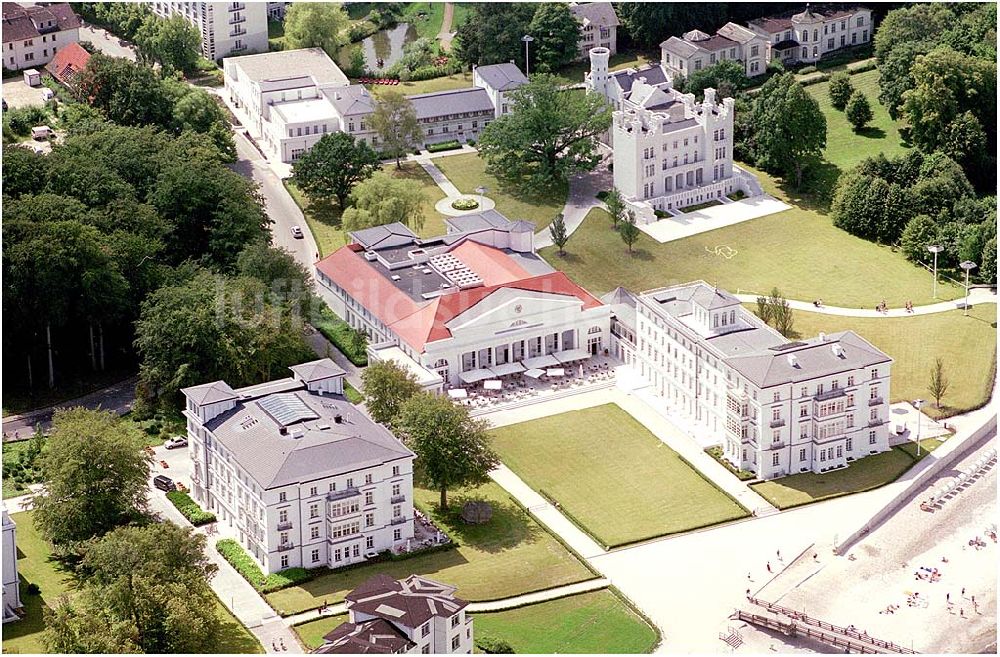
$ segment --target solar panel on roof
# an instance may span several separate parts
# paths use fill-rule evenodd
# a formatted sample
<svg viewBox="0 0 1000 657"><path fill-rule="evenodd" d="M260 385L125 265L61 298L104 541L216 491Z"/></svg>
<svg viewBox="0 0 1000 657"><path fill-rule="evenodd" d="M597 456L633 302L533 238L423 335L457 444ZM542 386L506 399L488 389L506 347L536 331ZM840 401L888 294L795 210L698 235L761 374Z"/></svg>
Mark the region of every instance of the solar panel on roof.
<svg viewBox="0 0 1000 657"><path fill-rule="evenodd" d="M808 344L804 342L792 342L788 343L775 346L769 348L770 350L779 352L799 347L805 346Z"/></svg>
<svg viewBox="0 0 1000 657"><path fill-rule="evenodd" d="M318 419L319 415L305 404L298 396L290 393L276 394L265 397L258 401L259 406L280 425L287 426L294 423L312 419Z"/></svg>

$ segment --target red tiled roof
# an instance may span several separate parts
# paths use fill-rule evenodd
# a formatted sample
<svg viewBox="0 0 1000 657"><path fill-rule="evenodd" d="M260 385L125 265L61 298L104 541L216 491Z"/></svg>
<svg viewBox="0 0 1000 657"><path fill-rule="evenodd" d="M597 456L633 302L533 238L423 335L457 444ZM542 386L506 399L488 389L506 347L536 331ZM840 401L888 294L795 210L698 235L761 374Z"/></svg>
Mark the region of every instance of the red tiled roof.
<svg viewBox="0 0 1000 657"><path fill-rule="evenodd" d="M342 248L317 263L316 267L418 352L423 352L427 343L452 337L447 323L498 290L508 288L577 297L582 301L584 309L600 306L601 301L573 282L565 273L558 271L531 277L509 278L525 271L512 262L507 265L508 270L499 274L495 271L489 274L496 283L443 295L424 302L416 302L397 288L362 257L350 244ZM478 243L475 247L467 247L467 253L478 250L481 259L468 264L473 269L477 262L482 265L485 257L509 259L501 251Z"/></svg>
<svg viewBox="0 0 1000 657"><path fill-rule="evenodd" d="M458 258L472 271L480 277L485 285L494 285L506 283L530 277L529 273L514 260L498 249L487 246L472 240L465 240L450 251Z"/></svg>
<svg viewBox="0 0 1000 657"><path fill-rule="evenodd" d="M46 65L45 69L64 85L69 85L73 77L85 69L91 56L84 48L77 43L72 43L59 49L54 59Z"/></svg>

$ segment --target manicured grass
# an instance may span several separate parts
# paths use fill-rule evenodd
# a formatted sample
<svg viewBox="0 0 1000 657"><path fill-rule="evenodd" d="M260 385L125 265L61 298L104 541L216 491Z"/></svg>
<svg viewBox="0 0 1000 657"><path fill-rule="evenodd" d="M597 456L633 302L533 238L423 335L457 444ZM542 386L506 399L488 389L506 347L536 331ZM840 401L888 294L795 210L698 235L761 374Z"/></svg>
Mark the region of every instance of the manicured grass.
<svg viewBox="0 0 1000 657"><path fill-rule="evenodd" d="M456 31L459 26L463 24L471 12L472 7L471 3L459 2L455 2L453 8L452 31Z"/></svg>
<svg viewBox="0 0 1000 657"><path fill-rule="evenodd" d="M471 73L465 74L460 72L451 75L418 81L402 82L397 86L388 87L405 95L414 95L456 89L469 88L473 86L473 77ZM387 87L373 85L368 87L375 93Z"/></svg>
<svg viewBox="0 0 1000 657"><path fill-rule="evenodd" d="M493 430L494 446L502 460L530 486L552 497L593 536L607 546L615 546L656 536L685 531L747 516L746 511L733 499L715 487L629 414L613 403L597 407L565 413Z"/></svg>
<svg viewBox="0 0 1000 657"><path fill-rule="evenodd" d="M816 98L827 121L827 146L823 154L825 159L843 171L849 170L866 158L881 153L891 158L906 151L899 133L900 124L890 117L885 107L878 102L878 72L874 70L850 76L853 87L866 95L873 110L873 118L868 127L859 133L855 133L844 112L832 107L829 94L829 82L824 82L806 87L807 91Z"/></svg>
<svg viewBox="0 0 1000 657"><path fill-rule="evenodd" d="M821 332L828 333L850 329L855 331L894 358L891 373L891 399L895 401L922 398L929 401L922 409L929 415L938 417L952 415L981 406L990 396L996 358L996 305L983 304L971 309L967 318L958 310L941 313L898 318L852 318L796 311L794 329L803 336L814 336ZM942 401L942 409L935 409L928 388L931 370L937 357L942 358L950 386Z"/></svg>
<svg viewBox="0 0 1000 657"><path fill-rule="evenodd" d="M337 627L349 620L348 614L338 614L340 615L329 616L294 626L292 628L306 648L313 651L324 643L324 636Z"/></svg>
<svg viewBox="0 0 1000 657"><path fill-rule="evenodd" d="M613 593L606 589L505 611L474 615L474 636L491 635L508 641L518 654L613 654L650 652L658 642L658 633Z"/></svg>
<svg viewBox="0 0 1000 657"><path fill-rule="evenodd" d="M754 490L776 507L784 509L844 495L875 489L894 481L920 460L915 455L915 445L908 449L900 446L881 453L856 460L845 468L822 474L806 473L792 475L775 480L750 485ZM921 459L941 443L937 441L922 441Z"/></svg>
<svg viewBox="0 0 1000 657"><path fill-rule="evenodd" d="M474 614L474 638L489 635L508 641L518 654L614 654L651 652L658 640L657 632L635 613L615 594L606 589L504 611ZM348 619L345 614L309 622L294 628L307 647L313 649L323 644L323 637Z"/></svg>
<svg viewBox="0 0 1000 657"><path fill-rule="evenodd" d="M584 82L584 74L590 71L590 62L588 58L560 69L554 73L560 85L570 85ZM616 71L631 67L638 68L647 64L652 59L643 53L630 52L618 52L609 59L609 71ZM659 58L651 58L654 60Z"/></svg>
<svg viewBox="0 0 1000 657"><path fill-rule="evenodd" d="M415 2L408 4L403 16L403 21L413 25L417 32L418 38L426 38L434 42L442 27L444 11L444 2ZM425 13L423 17L417 17L421 12Z"/></svg>
<svg viewBox="0 0 1000 657"><path fill-rule="evenodd" d="M302 210L309 228L317 242L321 256L325 256L346 244L346 236L341 227L341 210L335 199L312 201L299 189L292 179L284 179L283 183L295 202ZM403 162L402 167L397 169L394 163L384 165L383 170L395 177L416 181L422 186L426 200L424 207L424 225L418 233L422 236L427 237L440 235L446 232L442 216L434 210L434 204L446 196L429 176L418 164L411 162Z"/></svg>
<svg viewBox="0 0 1000 657"><path fill-rule="evenodd" d="M352 404L359 404L363 402L364 398L361 392L356 389L349 383L345 381L344 386L344 395Z"/></svg>
<svg viewBox="0 0 1000 657"><path fill-rule="evenodd" d="M477 488L449 492L450 513L442 514L437 508L438 492L415 487L415 503L425 513L429 514L460 545L457 549L433 553L400 561L379 563L341 571L330 571L304 584L268 594L266 599L283 616L318 607L324 602L333 604L343 600L345 594L376 573L384 573L398 579L414 573L424 575L458 587L458 595L468 600L493 600L589 579L594 576L581 562L518 507L498 485L490 483ZM485 525L467 525L458 517L463 504L470 500L488 500L493 507L493 519Z"/></svg>
<svg viewBox="0 0 1000 657"><path fill-rule="evenodd" d="M484 161L476 154L464 154L437 158L433 162L462 193L475 194L475 189L480 186L485 186L488 190L485 195L496 202L496 210L511 220L525 219L536 224L536 230L540 230L547 226L555 216L562 211L566 201L568 189L566 185L552 192L534 197L527 197L509 189L493 176L486 173Z"/></svg>
<svg viewBox="0 0 1000 657"><path fill-rule="evenodd" d="M76 579L73 573L52 557L50 546L38 533L32 521L33 511L10 514L17 526L18 571L21 578L21 596L27 615L20 621L5 624L3 628L3 652L32 653L46 653L41 639L44 628L43 619L43 609L58 604L58 598L64 594L72 595L76 587ZM216 600L218 614L223 623L221 654L264 653L258 641L224 606L220 601ZM29 583L37 584L40 589L40 595L26 595L26 588Z"/></svg>
<svg viewBox="0 0 1000 657"><path fill-rule="evenodd" d="M611 229L610 217L603 209L593 209L566 244L566 257L557 257L553 246L541 250L541 254L554 266L565 271L575 281L595 294L603 294L621 285L636 292L701 278L735 293L767 293L776 285L787 298L802 300L821 298L828 306L873 307L884 298L891 306L900 306L910 299L917 305L932 303L932 275L905 260L902 254L851 235L834 226L827 215L795 205L766 173L757 172L765 191L793 205L789 210L661 245L643 232L629 257L619 234ZM951 284L938 285L939 299L953 299L963 296L962 288ZM727 247L735 252L718 251Z"/></svg>

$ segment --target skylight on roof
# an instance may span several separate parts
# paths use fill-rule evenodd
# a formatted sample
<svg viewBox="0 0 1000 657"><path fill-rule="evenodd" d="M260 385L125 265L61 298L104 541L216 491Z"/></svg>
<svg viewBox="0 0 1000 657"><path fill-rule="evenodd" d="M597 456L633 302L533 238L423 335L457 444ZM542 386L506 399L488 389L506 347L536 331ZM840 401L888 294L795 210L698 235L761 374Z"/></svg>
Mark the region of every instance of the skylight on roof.
<svg viewBox="0 0 1000 657"><path fill-rule="evenodd" d="M281 426L288 426L297 422L313 419L318 419L319 415L305 404L297 395L289 393L271 395L263 398L258 401L260 407Z"/></svg>

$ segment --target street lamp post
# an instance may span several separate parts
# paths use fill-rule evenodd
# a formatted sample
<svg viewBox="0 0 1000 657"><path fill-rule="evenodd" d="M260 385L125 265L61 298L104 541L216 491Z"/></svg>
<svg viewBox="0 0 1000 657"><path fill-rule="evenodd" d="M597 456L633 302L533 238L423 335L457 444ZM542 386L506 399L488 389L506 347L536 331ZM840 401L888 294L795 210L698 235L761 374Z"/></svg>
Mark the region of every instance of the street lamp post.
<svg viewBox="0 0 1000 657"><path fill-rule="evenodd" d="M963 313L966 317L968 315L969 297L969 281L970 271L978 266L976 263L969 261L962 261L959 265L965 272L966 277L965 286L966 293Z"/></svg>
<svg viewBox="0 0 1000 657"><path fill-rule="evenodd" d="M480 209L482 209L483 201L483 197L488 190L485 186L478 186L475 190L479 196L479 201Z"/></svg>
<svg viewBox="0 0 1000 657"><path fill-rule="evenodd" d="M916 455L919 459L920 453L920 442L921 424L922 416L921 409L925 402L923 399L916 399L913 403L917 411L917 430L916 445L917 443Z"/></svg>
<svg viewBox="0 0 1000 657"><path fill-rule="evenodd" d="M933 283L933 298L937 300L937 283L938 279L937 274L937 270L938 254L944 250L942 246L934 244L927 247L928 251L934 254Z"/></svg>
<svg viewBox="0 0 1000 657"><path fill-rule="evenodd" d="M529 44L535 39L530 35L525 35L521 38L525 45L525 76L528 77L530 68L529 63Z"/></svg>

